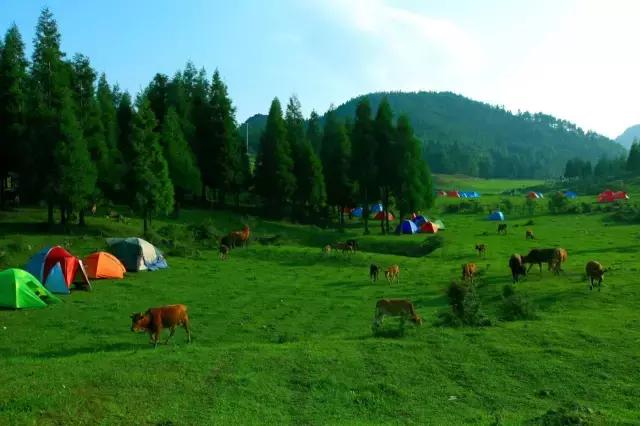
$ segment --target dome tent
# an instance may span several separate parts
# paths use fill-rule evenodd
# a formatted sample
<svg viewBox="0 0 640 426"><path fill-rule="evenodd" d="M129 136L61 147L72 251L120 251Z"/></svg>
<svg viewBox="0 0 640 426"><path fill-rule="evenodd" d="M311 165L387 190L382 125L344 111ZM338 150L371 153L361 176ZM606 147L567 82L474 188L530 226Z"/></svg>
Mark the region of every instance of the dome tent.
<svg viewBox="0 0 640 426"><path fill-rule="evenodd" d="M381 203L377 203L377 204L372 205L370 209L370 213L376 214L381 212L385 209L383 209L383 205Z"/></svg>
<svg viewBox="0 0 640 426"><path fill-rule="evenodd" d="M363 213L363 208L361 207L356 207L358 208L354 208L351 212L352 216L357 217L362 217Z"/></svg>
<svg viewBox="0 0 640 426"><path fill-rule="evenodd" d="M95 252L85 258L84 261L88 275L91 279L122 279L126 270L124 266L116 257L109 253L105 252Z"/></svg>
<svg viewBox="0 0 640 426"><path fill-rule="evenodd" d="M438 231L441 231L446 229L446 228L442 220L438 219L439 220L434 220L432 223L438 227Z"/></svg>
<svg viewBox="0 0 640 426"><path fill-rule="evenodd" d="M0 307L13 309L36 308L46 307L49 304L58 303L61 301L51 293L40 283L38 279L28 272L20 269L8 269L0 272Z"/></svg>
<svg viewBox="0 0 640 426"><path fill-rule="evenodd" d="M395 230L397 234L413 234L417 232L418 232L418 227L413 221L406 219L405 219L397 226Z"/></svg>
<svg viewBox="0 0 640 426"><path fill-rule="evenodd" d="M384 220L385 214L381 211L375 215L373 219L376 220ZM395 219L395 218L389 211L387 215L389 221L394 221Z"/></svg>
<svg viewBox="0 0 640 426"><path fill-rule="evenodd" d="M414 223L419 227L425 223L428 222L428 218L425 218L427 217L421 215L417 215L413 220Z"/></svg>
<svg viewBox="0 0 640 426"><path fill-rule="evenodd" d="M439 228L435 223L431 222L425 222L420 228L420 232L425 233L437 233L439 230Z"/></svg>
<svg viewBox="0 0 640 426"><path fill-rule="evenodd" d="M25 270L32 274L39 282L44 283L45 287L58 293L68 293L68 290L74 282L90 289L90 282L86 274L83 263L77 258L60 246L46 247L31 257L25 268ZM66 290L63 289L60 280L60 275L62 276ZM60 269L60 274L56 271L56 264Z"/></svg>
<svg viewBox="0 0 640 426"><path fill-rule="evenodd" d="M159 269L163 269L168 267L167 263L162 254L157 248L147 241L140 238L132 237L130 238L108 238L107 242L110 247L111 253L115 255L125 267L127 271L131 271L135 272L145 270L149 270L154 271Z"/></svg>
<svg viewBox="0 0 640 426"><path fill-rule="evenodd" d="M504 221L505 219L505 218L504 214L500 211L495 211L489 215L488 220L495 221Z"/></svg>

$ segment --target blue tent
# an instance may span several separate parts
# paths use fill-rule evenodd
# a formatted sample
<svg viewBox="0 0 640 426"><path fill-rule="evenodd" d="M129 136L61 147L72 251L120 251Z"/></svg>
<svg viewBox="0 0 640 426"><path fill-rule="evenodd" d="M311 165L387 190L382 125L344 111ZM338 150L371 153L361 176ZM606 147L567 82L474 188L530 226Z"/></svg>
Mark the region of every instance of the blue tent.
<svg viewBox="0 0 640 426"><path fill-rule="evenodd" d="M25 270L30 273L35 277L42 283L44 281L43 278L45 259L47 255L51 249L51 247L46 247L41 250L32 256L25 267Z"/></svg>
<svg viewBox="0 0 640 426"><path fill-rule="evenodd" d="M405 219L398 225L396 229L396 233L401 234L399 233L406 234L412 234L417 233L419 228L416 225L413 221Z"/></svg>
<svg viewBox="0 0 640 426"><path fill-rule="evenodd" d="M480 194L477 192L474 191L472 192L467 193L468 198L480 198Z"/></svg>
<svg viewBox="0 0 640 426"><path fill-rule="evenodd" d="M45 288L46 288L53 293L62 294L69 294L70 291L66 284L64 276L60 263L56 263L51 269L44 283Z"/></svg>
<svg viewBox="0 0 640 426"><path fill-rule="evenodd" d="M352 216L357 217L362 217L363 213L363 208L361 207L357 207L351 211Z"/></svg>
<svg viewBox="0 0 640 426"><path fill-rule="evenodd" d="M376 214L383 211L383 207L381 203L378 203L371 206L370 213L375 214Z"/></svg>
<svg viewBox="0 0 640 426"><path fill-rule="evenodd" d="M505 219L504 215L502 212L498 211L491 213L488 218L488 220L497 221L504 221Z"/></svg>
<svg viewBox="0 0 640 426"><path fill-rule="evenodd" d="M568 191L564 192L565 197L566 197L570 199L574 199L578 196L577 195L575 192L571 191Z"/></svg>
<svg viewBox="0 0 640 426"><path fill-rule="evenodd" d="M419 228L420 226L428 221L428 218L425 217L421 215L417 215L413 221L417 226Z"/></svg>

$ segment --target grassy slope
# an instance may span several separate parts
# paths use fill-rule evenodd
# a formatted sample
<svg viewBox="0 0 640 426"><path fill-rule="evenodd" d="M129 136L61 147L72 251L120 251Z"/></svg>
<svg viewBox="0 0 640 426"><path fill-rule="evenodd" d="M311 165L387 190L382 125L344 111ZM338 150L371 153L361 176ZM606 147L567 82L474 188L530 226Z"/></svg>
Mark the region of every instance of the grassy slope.
<svg viewBox="0 0 640 426"><path fill-rule="evenodd" d="M384 237L377 235L359 238L364 252L350 258L320 256L320 244L344 238L336 232L253 220L255 233L281 233L286 243L279 247L253 246L232 252L229 262L219 262L214 251L205 251L202 259L168 258L171 268L161 272L130 274L123 282L96 281L93 292L73 292L62 304L38 311L0 311L0 383L0 423L56 424L91 422L157 424L231 423L240 424L310 423L315 424L408 422L423 424L488 424L498 419L505 424L519 424L567 401L577 401L602 412L609 423L638 421L640 341L636 256L640 226L603 226L601 215L534 217L537 242L524 241L523 219L510 222L510 235L496 236L494 224L474 215L447 216L446 246L423 259L378 253L422 240L423 236ZM472 246L483 241L490 247L486 260L477 261L483 272L479 290L487 311L494 317L503 284L511 280L506 264L510 252L524 252L535 245L566 247L570 253L565 275L555 279L547 272L533 273L518 287L539 305L540 320L506 323L483 329L443 329L432 325L435 313L447 305L443 293L448 282L459 275L460 263L477 259ZM194 344L186 345L183 330L178 330L173 342L154 351L147 344L147 337L129 332L129 313L168 303L187 303L193 323ZM0 216L0 248L16 237L9 232L17 229L22 243L35 251L42 245L67 241L75 253L84 255L103 245L100 235L77 236L45 235L28 232L32 227L9 222L29 223L42 218L44 212L25 210ZM404 337L394 336L394 319L385 324L389 337L371 337L370 328L375 300L381 297L409 297L428 321L421 329L409 329ZM590 293L582 273L585 262L593 258L616 268L607 278L602 293ZM369 284L368 264L401 264L401 285ZM141 225L115 225L93 218L92 229L107 235L134 235ZM236 219L217 212L214 217L221 230L238 225ZM6 261L20 266L28 259L30 251L11 253ZM209 214L191 211L184 220L201 221ZM360 235L360 229L351 229L347 235Z"/></svg>

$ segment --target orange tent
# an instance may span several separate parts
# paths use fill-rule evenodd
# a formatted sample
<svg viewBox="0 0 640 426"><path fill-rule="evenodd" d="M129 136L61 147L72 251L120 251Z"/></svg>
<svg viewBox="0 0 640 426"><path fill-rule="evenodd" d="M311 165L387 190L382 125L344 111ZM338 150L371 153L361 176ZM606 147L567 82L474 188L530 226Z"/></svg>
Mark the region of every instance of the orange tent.
<svg viewBox="0 0 640 426"><path fill-rule="evenodd" d="M120 261L114 256L106 252L96 252L85 258L84 263L89 277L93 279L103 278L110 279L122 279L126 270Z"/></svg>
<svg viewBox="0 0 640 426"><path fill-rule="evenodd" d="M384 220L385 215L384 215L383 211L379 212L374 216L374 220ZM395 219L395 217L390 213L388 213L388 220L390 221L394 221Z"/></svg>

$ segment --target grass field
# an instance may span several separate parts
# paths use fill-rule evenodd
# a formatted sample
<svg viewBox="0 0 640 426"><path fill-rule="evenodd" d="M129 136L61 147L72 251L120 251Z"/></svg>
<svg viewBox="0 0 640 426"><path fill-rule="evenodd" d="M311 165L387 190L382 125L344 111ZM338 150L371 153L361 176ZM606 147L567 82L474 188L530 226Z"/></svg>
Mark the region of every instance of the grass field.
<svg viewBox="0 0 640 426"><path fill-rule="evenodd" d="M526 179L520 180L496 179L485 179L460 175L433 175L434 187L446 190L477 191L483 194L497 194L507 190L520 190L526 188L542 185L545 181L541 180Z"/></svg>
<svg viewBox="0 0 640 426"><path fill-rule="evenodd" d="M0 311L0 424L398 424L523 424L561 406L576 403L593 410L587 414L596 424L637 424L640 418L640 325L637 251L640 246L640 226L609 225L602 214L547 216L509 220L509 235L498 236L495 223L486 221L483 214L441 215L449 228L443 232L444 246L425 257L408 257L401 254L422 242L426 236L380 236L377 229L365 238L355 223L345 233L196 210L186 211L179 224L211 222L220 230L234 229L247 220L255 235L282 235L281 246L254 245L233 251L228 261L220 261L212 248L192 258L168 256L169 270L128 274L124 281L96 281L92 292L73 291L62 303L42 310ZM113 224L104 219L90 218L86 234L48 235L37 230L46 213L35 208L0 214L0 250L4 250L3 267L23 265L43 245L63 244L80 257L105 246L103 237L139 235L141 223ZM537 320L504 322L496 320L503 286L512 280L506 263L511 252L524 253L534 246L564 246L570 254L561 277L535 270L516 288L537 306ZM461 263L475 260L480 267L479 294L493 326L480 328L452 328L435 326L436 312L448 309L444 290L452 279L459 279ZM129 313L168 303L187 303L192 321L193 344L186 344L183 330L178 330L173 341L154 350L145 335L130 333ZM397 320L389 319L381 336L372 336L371 322L377 298L410 298L426 323L399 334ZM600 292L590 292L583 273L585 263L593 258L612 268ZM361 252L353 256L321 256L320 246L352 236L360 240ZM368 282L369 263L386 267L394 262L401 266L400 285ZM538 241L524 241L524 224L531 219ZM480 241L488 245L487 259L479 259L472 247ZM155 229L175 221L154 221Z"/></svg>

